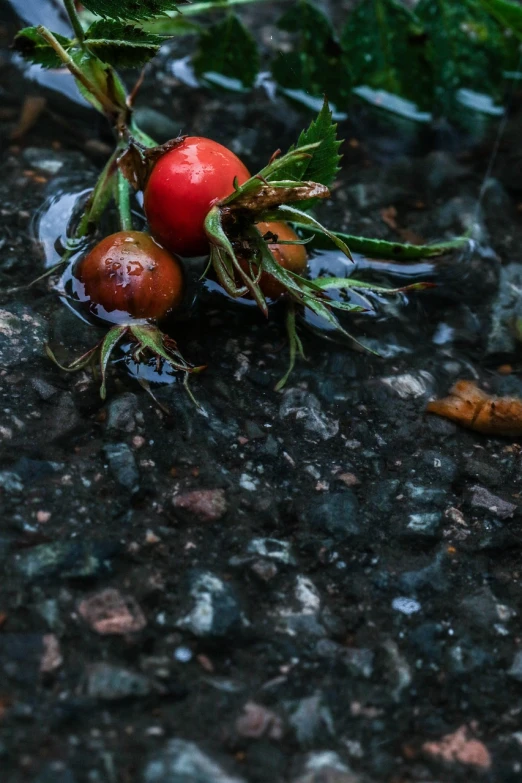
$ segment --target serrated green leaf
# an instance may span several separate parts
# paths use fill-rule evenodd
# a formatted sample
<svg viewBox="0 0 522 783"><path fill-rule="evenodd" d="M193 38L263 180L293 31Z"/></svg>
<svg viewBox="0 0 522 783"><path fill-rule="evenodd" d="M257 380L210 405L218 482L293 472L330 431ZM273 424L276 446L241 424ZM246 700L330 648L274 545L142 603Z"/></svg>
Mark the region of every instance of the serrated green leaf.
<svg viewBox="0 0 522 783"><path fill-rule="evenodd" d="M423 28L413 13L397 0L362 0L349 16L341 38L342 47L349 57L354 83L358 86L362 85L384 90L415 102L420 107L430 107L433 90L430 65L426 52L426 40Z"/></svg>
<svg viewBox="0 0 522 783"><path fill-rule="evenodd" d="M138 21L152 18L170 11L175 11L184 0L83 0L84 7L95 14L105 19L124 20L131 20Z"/></svg>
<svg viewBox="0 0 522 783"><path fill-rule="evenodd" d="M103 61L117 67L140 67L151 59L158 51L164 40L162 36L146 32L134 25L112 20L100 20L91 25L85 33L86 40L85 42L89 49Z"/></svg>
<svg viewBox="0 0 522 783"><path fill-rule="evenodd" d="M342 157L339 153L339 148L342 143L336 137L337 125L332 119L332 114L326 99L317 118L312 121L308 129L302 131L296 145L290 148L290 151L313 144L319 145L308 154L311 156L292 161L287 165L277 170L277 179L286 179L305 180L322 184L327 186L331 185L340 169L339 164ZM308 205L305 201L300 207L306 209Z"/></svg>
<svg viewBox="0 0 522 783"><path fill-rule="evenodd" d="M255 39L236 14L230 13L221 21L211 25L201 33L198 50L193 61L196 74L206 80L223 87L228 87L232 89L251 88L254 83L260 67L260 58L258 49Z"/></svg>
<svg viewBox="0 0 522 783"><path fill-rule="evenodd" d="M329 232L342 239L350 248L354 252L365 254L370 257L385 258L399 262L408 262L420 259L440 256L462 248L469 244L470 240L466 238L458 238L451 241L429 245L416 245L369 238L333 231ZM315 233L312 243L314 247L327 249L330 245L330 241L321 228L316 227L312 229ZM304 224L297 220L292 220L293 225L299 229L312 230L308 224Z"/></svg>
<svg viewBox="0 0 522 783"><path fill-rule="evenodd" d="M324 13L309 0L296 0L278 21L278 27L295 35L296 39L294 48L289 52L280 52L272 64L272 73L276 81L293 97L298 99L301 93L306 103L308 95L319 99L325 94L337 106L346 104L350 98L352 83L349 63L337 39L331 23Z"/></svg>
<svg viewBox="0 0 522 783"><path fill-rule="evenodd" d="M24 58L35 64L40 65L45 68L61 68L63 64L54 50L39 34L36 27L28 27L19 31L14 40L14 47ZM73 42L69 38L55 33L55 37L58 41L66 50L71 46Z"/></svg>
<svg viewBox="0 0 522 783"><path fill-rule="evenodd" d="M484 9L478 0L421 0L416 7L416 14L423 24L429 37L427 52L433 69L435 86L435 104L438 109L446 113L458 110L457 93L460 88L473 89L497 98L501 97L506 53L506 41L500 27Z"/></svg>

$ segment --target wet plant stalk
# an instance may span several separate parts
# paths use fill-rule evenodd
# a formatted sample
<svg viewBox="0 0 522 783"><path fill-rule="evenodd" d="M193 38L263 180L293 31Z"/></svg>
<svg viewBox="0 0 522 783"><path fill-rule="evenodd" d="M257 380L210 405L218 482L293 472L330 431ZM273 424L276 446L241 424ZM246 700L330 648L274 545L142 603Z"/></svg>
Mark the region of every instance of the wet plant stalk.
<svg viewBox="0 0 522 783"><path fill-rule="evenodd" d="M67 52L52 33L45 26L39 26L37 29L39 35L52 47L63 63L71 73L94 97L108 114L112 114L117 111L117 107L113 103L101 89L89 79L81 69L76 64Z"/></svg>
<svg viewBox="0 0 522 783"><path fill-rule="evenodd" d="M83 30L75 5L74 0L64 0L64 4L72 26L77 39L82 44L84 40L84 34Z"/></svg>
<svg viewBox="0 0 522 783"><path fill-rule="evenodd" d="M133 227L130 203L130 187L128 182L119 170L116 181L116 200L119 214L121 229L123 231L132 231Z"/></svg>

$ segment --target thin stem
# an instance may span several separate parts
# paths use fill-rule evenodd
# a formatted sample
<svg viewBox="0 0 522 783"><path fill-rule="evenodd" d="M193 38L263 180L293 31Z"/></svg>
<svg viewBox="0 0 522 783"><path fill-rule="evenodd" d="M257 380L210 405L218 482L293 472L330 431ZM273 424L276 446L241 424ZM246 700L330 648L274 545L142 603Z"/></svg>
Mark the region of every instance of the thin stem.
<svg viewBox="0 0 522 783"><path fill-rule="evenodd" d="M80 69L52 33L45 26L38 26L37 31L42 38L44 38L58 55L64 64L72 74L97 100L101 105L105 111L111 114L115 113L118 109L99 87L88 79L84 72Z"/></svg>
<svg viewBox="0 0 522 783"><path fill-rule="evenodd" d="M83 44L84 38L84 33L75 5L74 0L64 0L64 4L73 28L75 34L80 44Z"/></svg>
<svg viewBox="0 0 522 783"><path fill-rule="evenodd" d="M132 217L130 205L130 191L128 182L119 170L117 178L116 193L117 198L116 198L122 231L132 231L133 229Z"/></svg>

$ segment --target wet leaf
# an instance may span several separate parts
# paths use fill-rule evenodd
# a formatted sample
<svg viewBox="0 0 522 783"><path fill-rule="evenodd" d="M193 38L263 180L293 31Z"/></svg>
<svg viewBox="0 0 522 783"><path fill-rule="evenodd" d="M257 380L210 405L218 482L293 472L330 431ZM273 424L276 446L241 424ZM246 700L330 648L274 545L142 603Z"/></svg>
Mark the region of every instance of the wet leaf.
<svg viewBox="0 0 522 783"><path fill-rule="evenodd" d="M302 225L315 231L319 231L323 234L351 260L353 261L349 248L338 233L330 231L320 224L316 219L296 208L288 205L282 205L274 212L270 219L281 219L292 222L297 222Z"/></svg>
<svg viewBox="0 0 522 783"><path fill-rule="evenodd" d="M161 36L146 32L133 25L111 20L100 20L91 25L85 33L87 45L101 60L116 67L139 67L149 61L158 51L165 38Z"/></svg>
<svg viewBox="0 0 522 783"><path fill-rule="evenodd" d="M410 261L443 255L464 247L471 241L467 238L459 238L446 242L429 245L414 245L407 243L400 243L377 239L371 239L339 232L331 231L330 233L341 239L355 252L361 253L371 257L379 257L397 261ZM314 247L323 248L328 248L330 243L327 237L320 228L316 227L312 243ZM294 219L293 224L300 229L310 230L309 226Z"/></svg>
<svg viewBox="0 0 522 783"><path fill-rule="evenodd" d="M106 399L106 373L109 360L112 352L115 347L129 329L130 328L126 325L112 327L103 340L100 350L100 366L102 382L100 389L100 395L102 399Z"/></svg>
<svg viewBox="0 0 522 783"><path fill-rule="evenodd" d="M206 80L223 87L235 90L252 87L259 71L260 63L260 57L255 39L236 14L230 13L223 20L211 25L201 33L198 50L193 61L196 74Z"/></svg>
<svg viewBox="0 0 522 783"><path fill-rule="evenodd" d="M300 159L291 160L281 169L277 170L277 179L285 179L306 180L323 184L327 186L331 185L340 169L339 165L341 158L339 151L342 142L336 138L337 124L333 122L332 113L326 99L316 119L312 121L309 127L301 132L297 144L290 148L290 152L313 144L318 146L309 152L309 156L304 156Z"/></svg>
<svg viewBox="0 0 522 783"><path fill-rule="evenodd" d="M304 359L306 358L301 340L297 332L296 319L295 304L291 301L287 307L286 316L286 328L289 344L289 361L287 370L283 377L278 382L275 387L275 391L281 391L286 384L294 368L297 355Z"/></svg>
<svg viewBox="0 0 522 783"><path fill-rule="evenodd" d="M132 20L137 21L149 19L169 11L177 10L179 5L185 0L82 0L82 4L85 8L93 13L106 19L127 20Z"/></svg>
<svg viewBox="0 0 522 783"><path fill-rule="evenodd" d="M478 388L475 382L466 380L460 380L450 390L449 397L429 402L426 408L427 412L433 413L449 419L480 433L513 437L522 435L522 399L507 397L495 397Z"/></svg>
<svg viewBox="0 0 522 783"><path fill-rule="evenodd" d="M105 94L114 104L124 110L126 107L126 91L121 81L115 71L109 66L105 64L93 54L85 50L73 49L70 53L72 58L75 63L84 73L91 82L98 86L99 90ZM95 107L99 111L104 113L104 110L97 98L79 81L75 80L78 88L83 97Z"/></svg>
<svg viewBox="0 0 522 783"><path fill-rule="evenodd" d="M411 100L423 107L430 106L432 93L431 70L426 56L424 30L415 15L403 4L395 0L362 0L350 15L342 35L342 45L349 58L355 86L363 85L384 90Z"/></svg>
<svg viewBox="0 0 522 783"><path fill-rule="evenodd" d="M29 27L19 31L14 40L14 48L26 59L45 68L59 68L64 66L62 62L52 47L39 34L36 27ZM55 33L55 37L64 49L68 50L73 43L69 38Z"/></svg>
<svg viewBox="0 0 522 783"><path fill-rule="evenodd" d="M283 15L277 23L280 28L295 35L295 44L292 52L280 52L272 64L272 73L275 79L289 95L306 102L309 96L321 99L325 95L337 106L345 104L350 98L352 83L349 61L342 50L331 23L327 16L309 0L297 0Z"/></svg>

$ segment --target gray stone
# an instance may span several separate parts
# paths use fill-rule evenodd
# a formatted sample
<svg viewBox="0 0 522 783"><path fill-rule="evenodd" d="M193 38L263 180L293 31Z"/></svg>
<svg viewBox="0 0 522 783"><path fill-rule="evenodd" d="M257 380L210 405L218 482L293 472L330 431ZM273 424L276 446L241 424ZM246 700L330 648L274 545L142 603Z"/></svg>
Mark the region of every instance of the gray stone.
<svg viewBox="0 0 522 783"><path fill-rule="evenodd" d="M512 664L507 673L511 677L522 683L522 651L518 651L515 655Z"/></svg>
<svg viewBox="0 0 522 783"><path fill-rule="evenodd" d="M243 779L229 774L220 766L201 751L195 743L180 739L171 739L168 744L151 759L145 768L142 779L143 783L244 783Z"/></svg>
<svg viewBox="0 0 522 783"><path fill-rule="evenodd" d="M48 175L55 175L62 171L66 166L73 170L89 169L89 162L84 156L75 151L60 150L56 151L47 148L27 147L23 153L23 158L27 165L39 172Z"/></svg>
<svg viewBox="0 0 522 783"><path fill-rule="evenodd" d="M404 531L405 535L410 536L417 536L423 538L430 538L437 537L442 519L442 512L423 512L421 513L411 513L408 518L408 522Z"/></svg>
<svg viewBox="0 0 522 783"><path fill-rule="evenodd" d="M414 500L417 504L422 505L434 506L438 508L444 506L447 500L448 494L447 490L445 488L437 487L430 487L418 484L409 481L404 485L405 492L410 499Z"/></svg>
<svg viewBox="0 0 522 783"><path fill-rule="evenodd" d="M506 519L513 517L514 513L517 509L516 505L494 495L484 488L480 486L475 486L471 488L472 492L471 500L470 501L473 508L482 508L487 510L494 515L501 519Z"/></svg>
<svg viewBox="0 0 522 783"><path fill-rule="evenodd" d="M272 538L257 538L251 540L246 548L247 553L270 559L282 564L289 565L295 565L296 561L291 551L291 543Z"/></svg>
<svg viewBox="0 0 522 783"><path fill-rule="evenodd" d="M194 570L189 576L189 591L192 601L188 612L175 623L177 627L191 632L198 637L226 637L231 634L241 631L246 622L241 612L240 606L234 590L230 584L226 583L213 572Z"/></svg>
<svg viewBox="0 0 522 783"><path fill-rule="evenodd" d="M494 625L511 618L513 614L512 610L499 602L494 595L489 587L486 586L468 596L462 600L459 606L459 612L469 625L485 631L494 632Z"/></svg>
<svg viewBox="0 0 522 783"><path fill-rule="evenodd" d="M363 783L363 779L351 771L348 765L342 761L339 755L335 751L325 750L311 752L305 759L300 772L297 776L292 778L292 783Z"/></svg>
<svg viewBox="0 0 522 783"><path fill-rule="evenodd" d="M390 513L395 505L395 498L399 493L400 481L396 479L386 479L382 481L374 482L369 485L368 498L367 502L371 508L383 513Z"/></svg>
<svg viewBox="0 0 522 783"><path fill-rule="evenodd" d="M128 669L102 662L88 666L85 690L87 695L93 698L109 701L115 701L133 697L142 697L148 695L152 689L150 680L146 676Z"/></svg>
<svg viewBox="0 0 522 783"><path fill-rule="evenodd" d="M13 560L15 569L28 580L38 580L52 577L69 578L81 578L92 577L108 571L110 567L109 561L121 547L120 543L109 541L87 541L74 540L39 545L15 556Z"/></svg>
<svg viewBox="0 0 522 783"><path fill-rule="evenodd" d="M333 720L330 711L322 702L322 697L319 693L301 700L292 707L288 705L291 710L289 722L295 732L296 738L300 745L305 746L315 740L318 734L326 729L330 734L334 734Z"/></svg>
<svg viewBox="0 0 522 783"><path fill-rule="evenodd" d="M396 395L402 399L418 399L433 393L435 381L431 373L420 369L418 372L391 376L381 378L381 383L393 391Z"/></svg>
<svg viewBox="0 0 522 783"><path fill-rule="evenodd" d="M501 267L500 274L498 292L492 305L491 312L491 320L487 335L487 354L491 355L498 354L509 354L514 352L518 346L513 326L522 316L522 266L517 262Z"/></svg>
<svg viewBox="0 0 522 783"><path fill-rule="evenodd" d="M502 471L494 465L472 458L468 458L464 463L463 468L463 472L466 476L491 486L496 486L501 485L506 478L505 471Z"/></svg>
<svg viewBox="0 0 522 783"><path fill-rule="evenodd" d="M332 535L337 539L341 540L360 537L364 532L364 527L359 518L359 504L355 494L351 489L340 492L331 493L311 498L308 502L301 515L303 519L311 528Z"/></svg>
<svg viewBox="0 0 522 783"><path fill-rule="evenodd" d="M43 343L47 340L47 323L30 308L24 304L12 303L9 310L0 308L0 365L5 369L15 368L21 364L27 362L30 358L41 355Z"/></svg>
<svg viewBox="0 0 522 783"><path fill-rule="evenodd" d="M22 457L14 464L13 469L20 477L22 481L25 485L45 479L55 474L58 470L62 468L62 464L41 460L31 459L26 457Z"/></svg>
<svg viewBox="0 0 522 783"><path fill-rule="evenodd" d="M47 435L51 440L56 441L63 438L67 438L72 434L82 429L85 425L77 410L74 398L72 394L68 392L62 392L57 399L56 406L52 410L47 420Z"/></svg>
<svg viewBox="0 0 522 783"><path fill-rule="evenodd" d="M426 450L420 456L422 462L426 469L423 472L424 475L435 480L449 483L453 482L457 475L458 469L456 461L448 455L438 451L430 450Z"/></svg>
<svg viewBox="0 0 522 783"><path fill-rule="evenodd" d="M107 444L104 448L104 452L108 460L110 469L117 482L123 487L134 493L139 490L139 474L134 455L129 446L125 443L118 443L114 444Z"/></svg>
<svg viewBox="0 0 522 783"><path fill-rule="evenodd" d="M0 471L0 489L9 495L19 495L23 492L24 486L20 476L18 473L11 471Z"/></svg>
<svg viewBox="0 0 522 783"><path fill-rule="evenodd" d="M136 427L136 418L138 411L138 399L136 395L130 392L126 392L113 398L108 406L106 426L107 430L126 433L130 433L134 431Z"/></svg>
<svg viewBox="0 0 522 783"><path fill-rule="evenodd" d="M343 652L340 657L347 667L350 672L355 676L360 677L369 678L373 675L375 653L370 649L364 648L343 648Z"/></svg>
<svg viewBox="0 0 522 783"><path fill-rule="evenodd" d="M438 592L442 592L446 590L448 586L448 581L444 567L447 559L444 550L437 553L431 563L420 569L403 573L399 579L399 584L406 592L419 590L427 587Z"/></svg>
<svg viewBox="0 0 522 783"><path fill-rule="evenodd" d="M319 399L311 393L294 387L285 392L279 412L280 418L284 419L291 416L295 421L303 426L306 435L310 436L314 439L329 440L339 433L339 421L328 418L322 410Z"/></svg>

